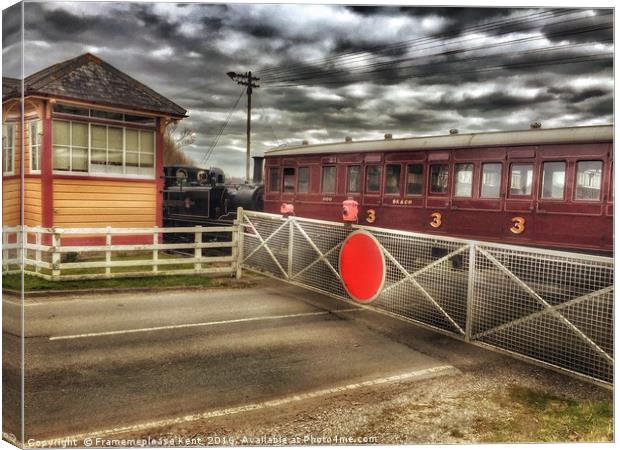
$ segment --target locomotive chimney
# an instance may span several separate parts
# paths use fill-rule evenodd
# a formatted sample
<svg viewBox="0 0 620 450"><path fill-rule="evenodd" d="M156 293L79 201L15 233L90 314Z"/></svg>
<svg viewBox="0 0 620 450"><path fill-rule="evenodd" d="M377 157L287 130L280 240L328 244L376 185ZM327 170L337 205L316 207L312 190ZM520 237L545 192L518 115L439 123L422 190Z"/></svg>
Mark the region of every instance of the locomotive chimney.
<svg viewBox="0 0 620 450"><path fill-rule="evenodd" d="M253 179L254 180L252 180L254 184L258 184L262 183L263 177L263 165L264 157L262 156L253 156L252 159L254 160Z"/></svg>

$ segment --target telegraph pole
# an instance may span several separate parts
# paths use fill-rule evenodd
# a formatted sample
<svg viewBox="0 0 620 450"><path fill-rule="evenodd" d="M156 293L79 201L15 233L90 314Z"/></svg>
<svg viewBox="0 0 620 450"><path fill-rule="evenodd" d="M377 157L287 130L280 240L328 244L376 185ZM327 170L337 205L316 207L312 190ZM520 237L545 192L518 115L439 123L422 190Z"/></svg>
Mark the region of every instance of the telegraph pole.
<svg viewBox="0 0 620 450"><path fill-rule="evenodd" d="M251 138L251 97L253 88L261 87L259 85L254 83L261 79L252 76L252 72L249 71L244 74L238 74L234 72L228 72L227 74L231 79L239 84L247 87L246 91L247 97L247 111L246 134L246 174L245 178L247 184L250 180Z"/></svg>

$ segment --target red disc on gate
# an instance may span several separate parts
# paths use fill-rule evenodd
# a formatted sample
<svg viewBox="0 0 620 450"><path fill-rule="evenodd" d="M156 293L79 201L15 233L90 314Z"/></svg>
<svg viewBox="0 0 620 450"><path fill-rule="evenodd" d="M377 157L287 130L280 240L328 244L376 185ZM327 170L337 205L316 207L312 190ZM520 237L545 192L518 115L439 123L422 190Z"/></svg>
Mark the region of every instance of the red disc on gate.
<svg viewBox="0 0 620 450"><path fill-rule="evenodd" d="M354 300L364 303L372 302L379 295L385 280L385 261L383 253L376 238L366 231L360 230L349 235L343 243L339 257L339 270L344 286L348 293Z"/></svg>

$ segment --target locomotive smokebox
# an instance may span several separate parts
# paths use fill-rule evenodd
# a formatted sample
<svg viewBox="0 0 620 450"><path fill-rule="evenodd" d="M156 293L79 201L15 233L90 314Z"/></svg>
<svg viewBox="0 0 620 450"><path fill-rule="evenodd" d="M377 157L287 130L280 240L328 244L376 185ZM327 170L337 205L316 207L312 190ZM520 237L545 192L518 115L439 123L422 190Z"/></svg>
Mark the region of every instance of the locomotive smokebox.
<svg viewBox="0 0 620 450"><path fill-rule="evenodd" d="M253 156L252 159L254 160L253 175L253 182L254 184L258 184L262 183L263 177L263 165L264 157L262 156Z"/></svg>

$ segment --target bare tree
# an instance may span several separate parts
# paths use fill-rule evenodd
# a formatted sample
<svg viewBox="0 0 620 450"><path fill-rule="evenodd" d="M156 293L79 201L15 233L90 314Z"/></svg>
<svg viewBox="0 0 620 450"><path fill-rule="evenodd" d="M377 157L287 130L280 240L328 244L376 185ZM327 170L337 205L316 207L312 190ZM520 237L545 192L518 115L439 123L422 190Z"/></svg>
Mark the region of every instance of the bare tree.
<svg viewBox="0 0 620 450"><path fill-rule="evenodd" d="M164 165L195 165L194 161L185 154L183 148L194 143L195 141L195 134L191 129L185 128L178 130L178 123L174 123L167 126L164 138L164 152L163 157L164 161Z"/></svg>

